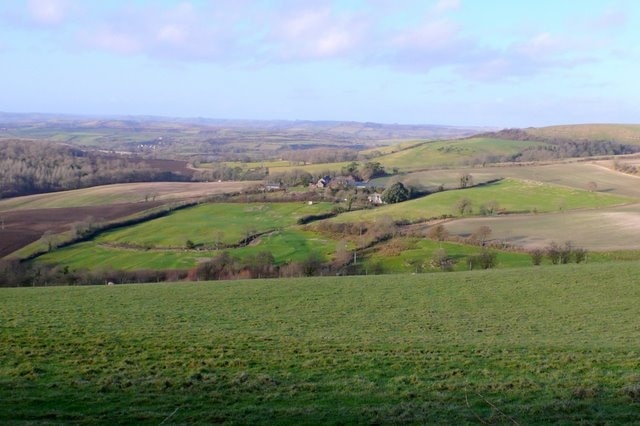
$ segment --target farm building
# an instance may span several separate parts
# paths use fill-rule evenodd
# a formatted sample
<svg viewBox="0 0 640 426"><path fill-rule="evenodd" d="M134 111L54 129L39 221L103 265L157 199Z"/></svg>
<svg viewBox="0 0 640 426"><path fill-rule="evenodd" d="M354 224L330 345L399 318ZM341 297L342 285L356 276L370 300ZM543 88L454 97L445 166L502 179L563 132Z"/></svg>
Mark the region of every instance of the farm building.
<svg viewBox="0 0 640 426"><path fill-rule="evenodd" d="M368 201L373 204L384 204L384 202L381 197L381 194L379 193L374 193L368 196Z"/></svg>
<svg viewBox="0 0 640 426"><path fill-rule="evenodd" d="M327 187L330 183L331 181L331 177L329 176L324 176L317 181L316 186L318 188L323 188Z"/></svg>

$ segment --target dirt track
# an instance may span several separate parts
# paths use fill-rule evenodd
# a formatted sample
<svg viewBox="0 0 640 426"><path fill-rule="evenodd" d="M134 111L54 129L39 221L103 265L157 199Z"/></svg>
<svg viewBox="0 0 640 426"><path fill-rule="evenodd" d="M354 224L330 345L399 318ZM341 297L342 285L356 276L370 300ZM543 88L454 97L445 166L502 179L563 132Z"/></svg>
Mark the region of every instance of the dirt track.
<svg viewBox="0 0 640 426"><path fill-rule="evenodd" d="M0 213L0 258L5 256L38 239L47 231L51 231L55 233L66 231L75 223L92 218L96 221L107 221L116 219L160 205L159 201L145 203L128 203L99 206L41 209L12 211Z"/></svg>

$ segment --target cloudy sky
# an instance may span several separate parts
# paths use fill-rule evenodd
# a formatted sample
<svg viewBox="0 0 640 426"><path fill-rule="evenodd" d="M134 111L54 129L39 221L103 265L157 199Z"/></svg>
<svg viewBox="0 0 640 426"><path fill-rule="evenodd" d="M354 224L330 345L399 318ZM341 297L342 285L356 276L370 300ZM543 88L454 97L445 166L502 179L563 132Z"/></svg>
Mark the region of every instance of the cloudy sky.
<svg viewBox="0 0 640 426"><path fill-rule="evenodd" d="M477 125L512 127L591 122L640 122L640 2L633 0L343 0L212 0L208 1L138 0L1 0L0 5L0 111L225 118L274 119L349 120L394 123Z"/></svg>

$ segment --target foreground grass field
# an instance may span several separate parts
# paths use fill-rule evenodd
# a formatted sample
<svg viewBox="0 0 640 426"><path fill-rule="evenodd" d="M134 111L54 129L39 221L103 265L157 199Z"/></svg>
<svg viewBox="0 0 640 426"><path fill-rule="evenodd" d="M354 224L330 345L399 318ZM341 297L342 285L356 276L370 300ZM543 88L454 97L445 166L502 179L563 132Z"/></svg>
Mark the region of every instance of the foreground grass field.
<svg viewBox="0 0 640 426"><path fill-rule="evenodd" d="M488 271L442 274L117 286L71 288L0 289L0 421L4 423L202 423L224 422L248 424L443 423L640 423L640 329L637 324L640 263L623 263L603 265L570 265L506 271Z"/></svg>

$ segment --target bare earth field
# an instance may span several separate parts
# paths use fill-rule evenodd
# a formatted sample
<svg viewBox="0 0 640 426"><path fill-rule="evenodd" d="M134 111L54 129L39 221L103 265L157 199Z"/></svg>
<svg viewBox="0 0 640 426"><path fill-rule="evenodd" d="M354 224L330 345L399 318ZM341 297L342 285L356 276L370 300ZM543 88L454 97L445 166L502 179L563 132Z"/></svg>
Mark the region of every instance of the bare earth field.
<svg viewBox="0 0 640 426"><path fill-rule="evenodd" d="M42 194L13 198L0 201L0 219L4 224L0 230L0 258L5 256L37 240L47 231L57 233L69 230L73 223L83 221L90 217L97 221L110 221L153 208L171 201L194 199L223 193L236 192L256 183L247 181L245 182L209 182L201 183L167 182L115 184L62 192Z"/></svg>
<svg viewBox="0 0 640 426"><path fill-rule="evenodd" d="M505 240L515 245L527 248L542 247L553 241L560 243L567 241L571 241L577 245L593 251L622 250L640 249L640 204L623 206L598 210L580 211L534 215L520 215L493 217L473 218L457 220L447 223L446 228L450 233L458 235L468 235L481 226L485 225L491 228L491 239Z"/></svg>
<svg viewBox="0 0 640 426"><path fill-rule="evenodd" d="M3 224L0 230L0 258L5 256L37 240L47 231L58 233L68 230L73 223L83 221L90 217L97 221L107 221L116 219L155 207L162 203L157 202L112 204L107 206L91 206L8 211L0 213L0 219Z"/></svg>
<svg viewBox="0 0 640 426"><path fill-rule="evenodd" d="M70 207L107 205L114 203L134 203L154 200L161 201L183 200L239 191L257 183L252 181L245 181L241 182L160 182L119 184L100 186L75 190L26 196L0 200L0 212L19 209L63 208Z"/></svg>

